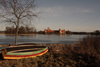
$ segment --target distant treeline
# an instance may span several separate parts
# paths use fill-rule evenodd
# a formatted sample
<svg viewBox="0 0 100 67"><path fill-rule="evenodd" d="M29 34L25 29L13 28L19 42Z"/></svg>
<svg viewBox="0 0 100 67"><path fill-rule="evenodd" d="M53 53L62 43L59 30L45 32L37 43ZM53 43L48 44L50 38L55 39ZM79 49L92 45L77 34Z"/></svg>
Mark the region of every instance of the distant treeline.
<svg viewBox="0 0 100 67"><path fill-rule="evenodd" d="M0 33L5 33L5 31L0 31Z"/></svg>
<svg viewBox="0 0 100 67"><path fill-rule="evenodd" d="M36 32L36 29L34 27L24 26L20 26L19 29L18 33L21 34L31 34ZM12 27L6 27L5 33L8 34L15 34L16 33L16 29L13 25Z"/></svg>
<svg viewBox="0 0 100 67"><path fill-rule="evenodd" d="M71 32L74 34L85 34L96 35L100 35L100 31L98 30L97 30L93 32Z"/></svg>
<svg viewBox="0 0 100 67"><path fill-rule="evenodd" d="M19 29L18 33L21 34L45 34L45 32L43 31L38 31L38 33L34 27L24 26L20 26ZM70 30L66 31L66 34L70 34L68 35L74 34L83 35L87 34L92 35L100 35L100 30L96 30L93 32L77 32L69 31ZM16 29L13 25L12 27L6 27L6 30L4 31L0 31L0 33L11 34L15 34L16 33ZM59 30L54 30L54 33L52 34L59 34Z"/></svg>
<svg viewBox="0 0 100 67"><path fill-rule="evenodd" d="M97 30L93 32L73 32L68 30L67 32L66 30L66 34L83 34L81 35L85 34L96 35L100 35L100 31L98 30Z"/></svg>
<svg viewBox="0 0 100 67"><path fill-rule="evenodd" d="M74 34L85 35L85 34L92 35L100 35L100 31L98 30L97 30L93 32L73 32L68 30L67 32L66 30L66 34L70 34L68 35ZM57 30L55 30L53 34L59 34L59 31ZM40 31L37 33L41 34L45 34L45 32L44 31Z"/></svg>

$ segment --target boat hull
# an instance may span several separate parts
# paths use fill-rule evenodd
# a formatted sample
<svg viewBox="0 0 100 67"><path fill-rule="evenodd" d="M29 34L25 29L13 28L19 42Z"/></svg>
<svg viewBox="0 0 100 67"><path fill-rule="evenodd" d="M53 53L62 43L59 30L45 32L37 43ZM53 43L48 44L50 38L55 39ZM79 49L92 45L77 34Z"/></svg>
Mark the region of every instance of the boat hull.
<svg viewBox="0 0 100 67"><path fill-rule="evenodd" d="M34 49L38 49L38 48L33 48L29 49L32 51L27 52L27 50L25 53L25 48L22 52L22 50L19 50L17 48L19 48L21 47L17 46L18 47L16 48L12 46L11 48L5 49L2 51L3 59L17 59L30 58L43 55L44 54L47 52L48 52L48 47L44 47L43 45L43 48L41 48L38 46L39 47L39 50L33 51L32 50ZM15 48L13 49L17 49L17 50L13 51L12 48ZM25 47L26 46L23 47L24 49ZM36 47L35 45L34 47ZM32 47L32 46L31 45L31 47Z"/></svg>

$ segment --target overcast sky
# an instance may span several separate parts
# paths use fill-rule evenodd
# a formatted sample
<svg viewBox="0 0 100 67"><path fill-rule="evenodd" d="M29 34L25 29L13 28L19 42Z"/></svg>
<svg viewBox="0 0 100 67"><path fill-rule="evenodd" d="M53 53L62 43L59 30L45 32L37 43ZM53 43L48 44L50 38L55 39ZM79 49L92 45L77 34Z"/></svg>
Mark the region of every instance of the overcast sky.
<svg viewBox="0 0 100 67"><path fill-rule="evenodd" d="M41 11L41 17L38 22L38 23L35 24L36 28L40 30L44 30L45 28L50 27L52 29L56 30L60 28L63 29L74 31L89 31L100 30L100 0L36 0L37 7L37 11Z"/></svg>
<svg viewBox="0 0 100 67"><path fill-rule="evenodd" d="M38 12L42 12L38 15L40 16L37 21L35 19L36 24L35 22L34 25L37 29L38 30L43 30L48 27L53 30L58 30L59 28L72 31L81 31L81 32L85 31L87 32L91 32L95 30L100 30L100 0L37 0L35 1L36 7L36 11Z"/></svg>

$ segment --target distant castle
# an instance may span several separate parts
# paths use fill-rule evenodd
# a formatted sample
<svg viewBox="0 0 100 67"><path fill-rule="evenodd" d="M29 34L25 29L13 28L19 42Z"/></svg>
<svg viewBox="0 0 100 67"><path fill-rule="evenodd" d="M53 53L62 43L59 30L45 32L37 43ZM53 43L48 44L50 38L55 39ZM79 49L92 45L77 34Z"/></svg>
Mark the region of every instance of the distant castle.
<svg viewBox="0 0 100 67"><path fill-rule="evenodd" d="M51 30L48 26L48 28L44 30L45 34L53 34L58 32L55 30ZM64 30L59 29L58 33L61 34L66 34L65 28Z"/></svg>
<svg viewBox="0 0 100 67"><path fill-rule="evenodd" d="M59 33L62 34L66 34L65 28L64 30L59 29Z"/></svg>
<svg viewBox="0 0 100 67"><path fill-rule="evenodd" d="M48 27L49 28L45 29L45 34L53 34L54 32L54 30L52 30Z"/></svg>

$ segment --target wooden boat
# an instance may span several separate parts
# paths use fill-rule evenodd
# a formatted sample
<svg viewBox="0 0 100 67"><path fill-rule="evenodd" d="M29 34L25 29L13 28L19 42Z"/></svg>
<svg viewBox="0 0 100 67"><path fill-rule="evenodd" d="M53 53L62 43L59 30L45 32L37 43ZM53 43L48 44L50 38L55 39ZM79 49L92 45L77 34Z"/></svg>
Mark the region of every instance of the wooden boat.
<svg viewBox="0 0 100 67"><path fill-rule="evenodd" d="M2 53L3 59L19 59L33 57L40 56L44 54L48 51L48 47L41 45L36 44L32 44L26 45L28 44L24 44L20 45L10 46L10 47L3 50Z"/></svg>

